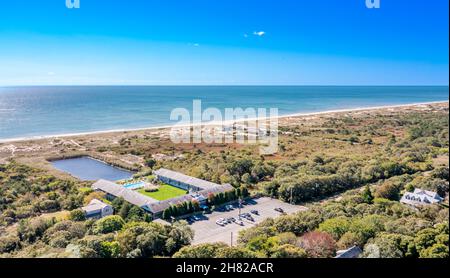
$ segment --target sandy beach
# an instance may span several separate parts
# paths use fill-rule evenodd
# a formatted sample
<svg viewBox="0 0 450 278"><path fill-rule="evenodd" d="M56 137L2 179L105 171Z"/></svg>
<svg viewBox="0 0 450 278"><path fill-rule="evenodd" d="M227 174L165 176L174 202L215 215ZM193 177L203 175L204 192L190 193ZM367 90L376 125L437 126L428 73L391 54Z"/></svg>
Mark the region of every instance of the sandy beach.
<svg viewBox="0 0 450 278"><path fill-rule="evenodd" d="M0 141L0 165L12 159L50 171L55 175L62 175L55 170L48 161L56 159L83 156L87 155L126 169L135 170L144 165L144 158L132 152L128 153L122 153L113 150L119 150L128 142L132 141L140 145L150 148L155 155L164 159L170 159L178 156L185 151L190 151L199 149L206 152L221 150L225 148L233 148L238 149L243 146L236 143L230 144L174 144L170 139L170 126L126 130L119 130L72 134L67 134L55 136L45 136L37 138L21 138ZM302 126L302 128L313 128L328 120L346 117L375 117L383 115L393 115L401 113L428 112L436 112L443 111L448 113L449 105L448 101L420 103L401 105L348 109L310 113L301 113L290 115L283 115L278 117L279 127ZM284 132L280 132L278 136L288 136ZM203 126L214 125L214 123L208 123ZM243 121L233 121L238 123Z"/></svg>
<svg viewBox="0 0 450 278"><path fill-rule="evenodd" d="M124 133L145 131L166 130L173 128L176 125L165 125L161 126L148 127L129 129L119 129L89 132L71 133L52 135L47 135L4 139L0 139L0 144L17 142L26 141L32 141L56 138L66 138L84 136L102 135L116 133ZM378 110L387 109L405 108L427 106L437 104L444 104L449 102L444 100L442 101L427 102L395 105L365 107L345 109L332 110L304 113L297 113L285 115L280 115L276 117L279 121L281 120L290 118L307 117L331 114ZM229 125L240 123L247 121L261 121L268 120L267 116L266 118L252 118L240 120L217 122L205 122L198 124L178 125L178 127L186 127L190 126L192 127L200 125L205 126L212 126L220 124Z"/></svg>

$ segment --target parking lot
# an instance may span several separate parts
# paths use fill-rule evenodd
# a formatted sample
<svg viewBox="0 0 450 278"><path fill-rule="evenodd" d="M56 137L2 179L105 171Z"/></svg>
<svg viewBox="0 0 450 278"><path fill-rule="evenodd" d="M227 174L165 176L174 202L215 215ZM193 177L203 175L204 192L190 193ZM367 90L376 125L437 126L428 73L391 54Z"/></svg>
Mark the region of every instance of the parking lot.
<svg viewBox="0 0 450 278"><path fill-rule="evenodd" d="M253 210L257 210L260 215L251 214L254 220L254 222L241 217L243 224L242 226L237 223L230 223L223 226L216 224L216 221L222 218L227 219L233 217L238 220L239 210L238 208L228 211L221 212L217 211L207 215L201 216L199 220L191 223L191 227L194 229L195 233L193 244L219 242L223 242L229 244L236 244L239 231L251 227L267 218L276 218L282 214L274 209L277 208L281 208L285 213L290 214L308 209L306 207L291 205L275 199L265 198L260 198L249 201L249 202L241 208L241 213L249 213Z"/></svg>

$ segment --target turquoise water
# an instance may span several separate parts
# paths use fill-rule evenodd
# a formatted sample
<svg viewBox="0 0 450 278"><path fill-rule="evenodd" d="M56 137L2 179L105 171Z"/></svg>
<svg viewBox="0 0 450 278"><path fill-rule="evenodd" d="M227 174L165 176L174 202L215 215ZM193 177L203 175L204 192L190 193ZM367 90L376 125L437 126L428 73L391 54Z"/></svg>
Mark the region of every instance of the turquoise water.
<svg viewBox="0 0 450 278"><path fill-rule="evenodd" d="M126 184L122 187L133 190L135 189L138 189L143 187L147 184L144 182L138 182L134 183Z"/></svg>
<svg viewBox="0 0 450 278"><path fill-rule="evenodd" d="M277 86L186 86L147 86L86 87L0 87L0 139L65 134L121 129L127 129L167 125L176 123L170 121L170 114L173 108L184 108L192 110L192 99L201 99L204 107L216 107L222 110L227 107L278 108L281 115L303 112L314 112L341 109L448 100L448 86L416 87L359 87Z"/></svg>
<svg viewBox="0 0 450 278"><path fill-rule="evenodd" d="M92 181L102 179L113 181L116 181L124 179L128 179L132 177L133 173L129 171L115 167L109 165L89 157L81 157L79 158L68 159L53 161L51 162L54 167L59 170L70 174L75 177L85 181Z"/></svg>

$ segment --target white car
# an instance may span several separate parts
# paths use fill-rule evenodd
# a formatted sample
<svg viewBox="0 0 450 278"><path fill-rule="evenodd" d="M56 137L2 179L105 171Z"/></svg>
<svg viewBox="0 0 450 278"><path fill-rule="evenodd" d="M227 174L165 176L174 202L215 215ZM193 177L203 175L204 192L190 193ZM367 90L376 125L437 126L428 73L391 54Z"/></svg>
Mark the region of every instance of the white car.
<svg viewBox="0 0 450 278"><path fill-rule="evenodd" d="M224 226L223 222L219 220L218 221L217 219L216 224L220 226Z"/></svg>
<svg viewBox="0 0 450 278"><path fill-rule="evenodd" d="M232 205L228 205L224 208L226 208L226 210L230 211L234 210L234 207Z"/></svg>

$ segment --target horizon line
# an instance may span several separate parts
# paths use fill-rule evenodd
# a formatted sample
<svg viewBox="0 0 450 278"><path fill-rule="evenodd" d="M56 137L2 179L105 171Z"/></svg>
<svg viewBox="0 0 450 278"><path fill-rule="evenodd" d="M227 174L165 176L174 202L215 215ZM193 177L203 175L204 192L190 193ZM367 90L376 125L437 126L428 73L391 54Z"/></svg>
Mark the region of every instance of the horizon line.
<svg viewBox="0 0 450 278"><path fill-rule="evenodd" d="M28 85L0 85L0 88L23 87L434 87L449 87L449 84L344 84L328 84L324 85L316 84L75 84L71 85L67 84L41 84L35 85L32 84Z"/></svg>

